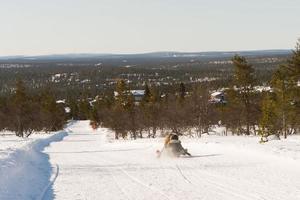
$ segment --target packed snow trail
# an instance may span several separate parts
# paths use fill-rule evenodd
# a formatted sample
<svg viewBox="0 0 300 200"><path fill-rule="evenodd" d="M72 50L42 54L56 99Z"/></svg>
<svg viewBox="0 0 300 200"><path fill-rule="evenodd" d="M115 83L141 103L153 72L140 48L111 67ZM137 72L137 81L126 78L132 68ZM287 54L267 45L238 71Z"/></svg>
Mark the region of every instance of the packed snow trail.
<svg viewBox="0 0 300 200"><path fill-rule="evenodd" d="M69 127L70 133L63 141L53 144L44 151L50 155L50 163L59 165L59 174L53 186L54 197L45 195L44 199L77 200L150 200L154 199L167 200L193 200L197 199L210 200L300 200L300 164L299 159L286 158L282 156L254 149L241 147L221 142L226 139L220 137L218 142L209 142L204 139L183 141L183 146L188 149L195 157L168 158L164 157L156 158L155 151L161 148L163 143L163 139L142 139L134 141L109 141L106 136L112 132L104 128L94 131L90 128L87 121L80 121ZM247 142L252 141L251 138L247 138ZM237 141L240 137L235 137Z"/></svg>

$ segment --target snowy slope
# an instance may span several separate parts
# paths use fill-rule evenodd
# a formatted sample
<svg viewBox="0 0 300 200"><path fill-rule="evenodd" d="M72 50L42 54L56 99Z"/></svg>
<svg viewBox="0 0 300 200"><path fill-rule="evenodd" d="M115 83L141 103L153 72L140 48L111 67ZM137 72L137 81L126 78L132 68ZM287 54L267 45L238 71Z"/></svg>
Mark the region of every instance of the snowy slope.
<svg viewBox="0 0 300 200"><path fill-rule="evenodd" d="M46 146L49 146L52 142L56 142L62 140L67 135L67 131L62 131L55 134L37 135L30 138L17 138L12 135L0 136L1 143L0 172L0 200L24 200L37 199L35 200L43 199L43 194L51 184L52 179L56 169L51 166L48 155L42 152Z"/></svg>
<svg viewBox="0 0 300 200"><path fill-rule="evenodd" d="M92 200L97 199L105 200L126 199L174 199L187 200L191 199L224 200L300 200L300 137L292 137L285 141L272 141L266 144L258 144L258 138L208 136L200 139L184 139L183 144L195 157L183 157L176 159L163 156L160 159L156 158L155 151L161 148L164 139L142 139L134 141L116 141L108 139L107 135L112 134L109 130L102 128L96 131L91 130L88 125L88 121L82 121L70 126L71 132L60 142L53 143L44 150L49 155L52 166L58 165L60 171L54 184L46 194L44 199L58 199L63 200L86 199Z"/></svg>

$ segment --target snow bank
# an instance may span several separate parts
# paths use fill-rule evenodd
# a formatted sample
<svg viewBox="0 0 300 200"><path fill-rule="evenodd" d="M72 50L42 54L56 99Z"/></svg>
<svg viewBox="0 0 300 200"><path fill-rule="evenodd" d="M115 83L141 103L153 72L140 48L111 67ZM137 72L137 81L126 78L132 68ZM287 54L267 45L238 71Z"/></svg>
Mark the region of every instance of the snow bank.
<svg viewBox="0 0 300 200"><path fill-rule="evenodd" d="M18 137L12 132L7 131L3 132L0 132L0 160L3 159L5 159L7 157L17 149L19 149L38 139L46 138L52 135L47 134L33 134L28 138L24 138Z"/></svg>
<svg viewBox="0 0 300 200"><path fill-rule="evenodd" d="M5 158L0 160L0 199L9 199L18 200L37 199L43 196L42 194L51 181L51 177L53 170L51 165L49 161L49 156L43 152L44 148L48 146L53 142L61 141L64 137L68 135L68 131L61 131L47 138L39 139L33 141L26 145L21 148L15 150L9 154ZM48 190L48 194L52 193L51 188Z"/></svg>

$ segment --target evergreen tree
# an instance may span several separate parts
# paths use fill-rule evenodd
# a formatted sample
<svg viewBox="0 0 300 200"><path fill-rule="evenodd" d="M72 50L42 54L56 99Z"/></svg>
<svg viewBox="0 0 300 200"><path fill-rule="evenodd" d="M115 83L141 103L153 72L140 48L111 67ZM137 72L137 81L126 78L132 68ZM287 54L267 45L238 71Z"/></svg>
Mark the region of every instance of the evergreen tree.
<svg viewBox="0 0 300 200"><path fill-rule="evenodd" d="M151 94L150 97L147 108L146 118L149 130L148 138L149 137L153 137L153 139L156 135L156 132L160 124L161 116L160 117L161 107L161 97L159 89L155 87L152 87L150 91ZM150 132L150 128L152 128L152 135Z"/></svg>
<svg viewBox="0 0 300 200"><path fill-rule="evenodd" d="M288 60L288 63L285 67L289 76L289 81L293 89L299 89L300 75L300 39L299 39L296 45L295 50L293 50L293 54L291 58L291 59ZM296 97L298 97L297 101L298 99L299 101L300 96L296 94L292 94Z"/></svg>
<svg viewBox="0 0 300 200"><path fill-rule="evenodd" d="M56 104L56 100L54 95L50 89L47 88L42 92L40 101L41 107L41 116L43 125L45 130L48 131L56 131L62 129L66 121L66 117L65 112L63 105Z"/></svg>
<svg viewBox="0 0 300 200"><path fill-rule="evenodd" d="M128 129L131 133L132 138L136 139L137 137L137 125L136 120L137 122L136 115L136 108L133 95L131 94L129 94L126 107L125 106L126 111L128 114L129 119L127 120L128 124L127 123Z"/></svg>
<svg viewBox="0 0 300 200"><path fill-rule="evenodd" d="M114 104L114 99L113 92L111 93L101 95L103 96L98 96L95 103L94 104L91 117L91 120L94 125L95 129L96 128L101 125L108 126L106 127L111 127L111 111Z"/></svg>
<svg viewBox="0 0 300 200"><path fill-rule="evenodd" d="M142 103L148 103L150 101L151 95L151 94L148 84L145 85L144 95L142 101Z"/></svg>
<svg viewBox="0 0 300 200"><path fill-rule="evenodd" d="M291 117L291 126L294 130L295 133L298 129L300 132L300 40L299 38L295 48L293 52L292 58L288 60L287 68L289 76L290 90L290 96L292 104Z"/></svg>
<svg viewBox="0 0 300 200"><path fill-rule="evenodd" d="M8 103L6 98L0 97L0 131L1 131L6 128L7 128L8 124L8 120L6 119L8 119L10 114L8 108Z"/></svg>
<svg viewBox="0 0 300 200"><path fill-rule="evenodd" d="M119 79L116 85L116 96L115 94L116 102L117 106L120 106L124 108L125 110L125 108L129 102L128 103L129 99L130 101L131 95L130 91L128 87L123 79L120 80Z"/></svg>
<svg viewBox="0 0 300 200"><path fill-rule="evenodd" d="M85 97L81 99L80 100L78 103L78 115L79 113L78 118L81 120L85 120L89 119L91 111L91 106L89 101L87 97Z"/></svg>
<svg viewBox="0 0 300 200"><path fill-rule="evenodd" d="M29 116L30 116L30 110L31 112L30 105L30 99L28 95L27 93L26 95L26 89L24 84L21 80L17 80L16 87L14 95L13 94L11 103L12 119L12 127L10 127L11 130L16 132L16 135L20 137L24 137L24 133L29 130L27 129L29 125L32 121Z"/></svg>
<svg viewBox="0 0 300 200"><path fill-rule="evenodd" d="M245 57L243 57L236 55L232 60L234 67L234 75L233 79L234 89L234 94L241 104L241 108L243 124L247 125L246 126L246 134L249 135L250 133L250 128L252 121L251 114L253 107L253 101L252 103L254 93L254 89L253 89L255 81L254 76L254 69L252 65L248 64L248 63Z"/></svg>
<svg viewBox="0 0 300 200"><path fill-rule="evenodd" d="M185 97L186 93L186 89L184 83L181 82L179 88L179 95L180 101L183 101Z"/></svg>
<svg viewBox="0 0 300 200"><path fill-rule="evenodd" d="M226 126L227 129L231 129L232 134L236 134L238 135L243 134L244 131L242 129L244 119L243 106L237 91L233 88L231 88L225 92L228 99L228 101L225 107L223 108L224 114L226 117L223 118L223 122Z"/></svg>
<svg viewBox="0 0 300 200"><path fill-rule="evenodd" d="M263 100L262 105L262 116L260 120L260 135L262 136L262 140L260 141L264 142L263 138L265 138L273 134L277 135L279 138L279 129L280 131L278 124L278 116L276 110L277 110L276 99L275 99L273 94L269 93L268 93Z"/></svg>
<svg viewBox="0 0 300 200"><path fill-rule="evenodd" d="M73 98L69 98L66 103L67 103L67 104L70 108L70 112L69 117L74 120L78 120L79 118L79 112L78 103L77 99Z"/></svg>
<svg viewBox="0 0 300 200"><path fill-rule="evenodd" d="M287 80L288 78L288 74L287 74L284 66L280 66L280 67L273 75L272 82L271 80L272 86L276 95L276 111L281 123L281 131L285 139L287 136L287 131L288 125L287 127L288 121L287 123L288 117L288 110L290 110L291 109L290 100L288 89L288 84Z"/></svg>
<svg viewBox="0 0 300 200"><path fill-rule="evenodd" d="M274 73L271 82L272 87L276 96L276 108L281 127L281 132L286 139L289 133L293 131L295 132L298 126L299 129L300 108L299 104L300 100L300 89L299 85L300 75L300 46L299 42L298 42L292 56L287 63L280 66Z"/></svg>
<svg viewBox="0 0 300 200"><path fill-rule="evenodd" d="M132 114L131 116L129 115L134 113L132 109L133 105L133 98L124 80L119 80L116 85L115 102L115 103L112 109L112 113L111 118L112 116L111 123L112 128L115 132L115 138L118 139L120 134L121 134L123 138L125 138L129 130L129 126L132 122L133 118Z"/></svg>

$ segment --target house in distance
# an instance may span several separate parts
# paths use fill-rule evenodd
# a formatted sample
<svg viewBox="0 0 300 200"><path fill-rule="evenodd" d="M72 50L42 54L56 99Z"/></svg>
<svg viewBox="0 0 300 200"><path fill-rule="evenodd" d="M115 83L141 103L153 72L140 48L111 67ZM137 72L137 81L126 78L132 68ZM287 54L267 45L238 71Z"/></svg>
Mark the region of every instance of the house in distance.
<svg viewBox="0 0 300 200"><path fill-rule="evenodd" d="M142 100L145 94L145 90L129 90L129 91L133 97L134 98L134 102L136 103L140 103ZM114 91L114 96L116 97L118 96L118 92Z"/></svg>

